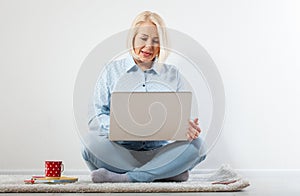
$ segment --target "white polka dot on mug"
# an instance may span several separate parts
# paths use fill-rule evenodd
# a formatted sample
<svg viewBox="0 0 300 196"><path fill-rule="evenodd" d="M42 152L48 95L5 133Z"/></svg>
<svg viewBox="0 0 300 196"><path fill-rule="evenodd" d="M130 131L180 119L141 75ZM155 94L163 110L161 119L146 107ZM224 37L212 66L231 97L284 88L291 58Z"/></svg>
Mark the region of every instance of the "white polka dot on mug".
<svg viewBox="0 0 300 196"><path fill-rule="evenodd" d="M45 177L57 177L57 178L61 177L61 175L64 170L64 165L61 160L46 160L45 163Z"/></svg>

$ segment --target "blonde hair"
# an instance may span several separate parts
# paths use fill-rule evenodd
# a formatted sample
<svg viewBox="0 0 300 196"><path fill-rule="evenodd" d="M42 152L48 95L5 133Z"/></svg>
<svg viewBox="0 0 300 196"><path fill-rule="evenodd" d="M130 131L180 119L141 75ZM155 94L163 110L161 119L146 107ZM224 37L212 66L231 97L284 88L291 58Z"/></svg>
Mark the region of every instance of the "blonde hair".
<svg viewBox="0 0 300 196"><path fill-rule="evenodd" d="M154 24L155 24L158 33L160 46L160 50L158 55L158 59L157 59L159 63L163 63L167 57L168 53L166 49L168 48L168 41L166 29L165 24L162 18L157 14L153 12L147 11L145 11L136 16L136 17L133 22L130 30L129 31L128 42L128 46L130 53L135 59L139 59L138 55L135 54L134 49L134 40L140 26L145 22L150 22Z"/></svg>

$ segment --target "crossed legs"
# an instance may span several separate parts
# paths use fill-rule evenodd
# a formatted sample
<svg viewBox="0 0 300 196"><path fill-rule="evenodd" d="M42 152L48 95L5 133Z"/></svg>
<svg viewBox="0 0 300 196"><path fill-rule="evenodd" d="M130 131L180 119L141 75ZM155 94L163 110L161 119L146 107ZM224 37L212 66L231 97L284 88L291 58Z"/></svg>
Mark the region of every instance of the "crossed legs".
<svg viewBox="0 0 300 196"><path fill-rule="evenodd" d="M104 136L100 136L96 133L90 132L85 139L86 144L82 152L82 155L88 166L92 172L91 176L94 182L150 182L159 180L184 181L188 179L188 171L194 168L198 164L205 159L206 155L204 153L205 151L203 142L200 137L191 142L183 141L174 142L157 149L149 151L137 151L129 150L122 146L108 140L108 138Z"/></svg>

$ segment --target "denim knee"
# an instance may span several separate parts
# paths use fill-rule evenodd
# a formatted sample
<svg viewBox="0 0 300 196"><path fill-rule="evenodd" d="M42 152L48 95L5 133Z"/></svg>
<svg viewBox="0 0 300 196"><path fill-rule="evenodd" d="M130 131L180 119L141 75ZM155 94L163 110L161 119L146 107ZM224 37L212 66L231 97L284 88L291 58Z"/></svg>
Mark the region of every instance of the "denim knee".
<svg viewBox="0 0 300 196"><path fill-rule="evenodd" d="M89 161L89 157L88 152L86 148L87 147L82 147L81 149L81 153L82 157L85 161Z"/></svg>

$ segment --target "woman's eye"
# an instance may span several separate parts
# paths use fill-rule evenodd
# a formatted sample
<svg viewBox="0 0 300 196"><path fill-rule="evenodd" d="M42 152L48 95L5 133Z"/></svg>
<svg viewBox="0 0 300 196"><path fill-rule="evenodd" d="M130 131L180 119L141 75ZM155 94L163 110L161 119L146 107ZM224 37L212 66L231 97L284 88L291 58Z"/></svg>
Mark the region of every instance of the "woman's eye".
<svg viewBox="0 0 300 196"><path fill-rule="evenodd" d="M159 40L153 40L153 43L158 44L159 44Z"/></svg>
<svg viewBox="0 0 300 196"><path fill-rule="evenodd" d="M141 40L146 41L147 41L147 38L146 37L142 37Z"/></svg>

